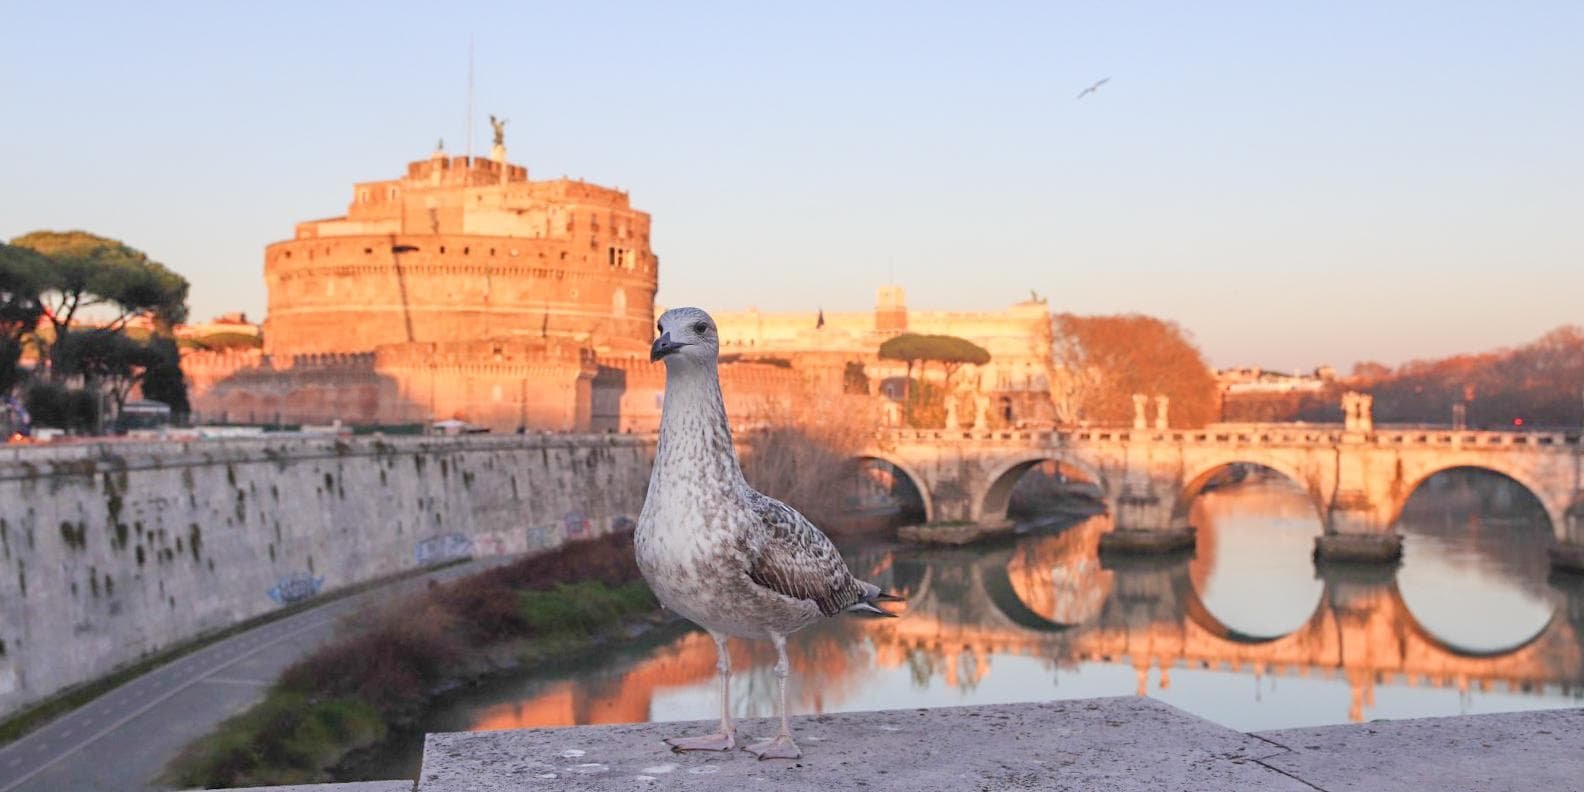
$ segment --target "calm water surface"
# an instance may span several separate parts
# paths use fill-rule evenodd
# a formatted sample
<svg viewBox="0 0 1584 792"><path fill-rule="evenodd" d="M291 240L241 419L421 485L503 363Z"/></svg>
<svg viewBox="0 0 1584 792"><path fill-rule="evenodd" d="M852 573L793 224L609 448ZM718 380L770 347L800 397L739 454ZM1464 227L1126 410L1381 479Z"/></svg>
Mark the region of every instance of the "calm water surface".
<svg viewBox="0 0 1584 792"><path fill-rule="evenodd" d="M1433 477L1410 499L1398 528L1405 536L1405 560L1396 570L1318 569L1310 557L1321 523L1305 493L1284 479L1256 477L1200 495L1192 508L1200 542L1195 557L1101 560L1095 548L1110 519L1103 515L1042 529L994 546L947 550L891 545L854 546L846 554L859 574L910 597L902 619L834 619L793 636L790 698L794 714L1127 695L1153 697L1238 730L1571 706L1584 703L1584 586L1565 579L1549 580L1546 553L1553 533L1542 509L1518 486L1500 477L1458 470ZM427 732L717 718L714 645L704 633L680 627L566 668L545 670L459 693L422 725ZM768 643L733 641L732 705L737 716L771 716L775 710L774 654ZM416 742L381 762L415 773Z"/></svg>

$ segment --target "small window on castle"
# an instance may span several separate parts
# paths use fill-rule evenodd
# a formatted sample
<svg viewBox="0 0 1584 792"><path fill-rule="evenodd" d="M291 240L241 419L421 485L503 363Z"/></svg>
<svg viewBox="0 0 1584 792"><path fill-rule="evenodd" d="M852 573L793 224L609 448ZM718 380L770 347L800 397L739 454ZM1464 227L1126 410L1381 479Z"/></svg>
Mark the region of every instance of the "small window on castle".
<svg viewBox="0 0 1584 792"><path fill-rule="evenodd" d="M288 259L290 259L292 255L292 252L288 250L284 252L284 257Z"/></svg>
<svg viewBox="0 0 1584 792"><path fill-rule="evenodd" d="M387 197L392 200L396 199L397 193L397 189L394 187L390 187L388 190Z"/></svg>
<svg viewBox="0 0 1584 792"><path fill-rule="evenodd" d="M560 260L565 260L567 256L567 252L565 251L561 251L560 254Z"/></svg>
<svg viewBox="0 0 1584 792"><path fill-rule="evenodd" d="M438 251L442 254L446 254L446 246L440 246Z"/></svg>
<svg viewBox="0 0 1584 792"><path fill-rule="evenodd" d="M358 196L358 200L360 204L366 204L369 198L369 194L367 190L360 190Z"/></svg>
<svg viewBox="0 0 1584 792"><path fill-rule="evenodd" d="M463 255L469 255L470 253L470 247L466 246L465 246L463 250Z"/></svg>
<svg viewBox="0 0 1584 792"><path fill-rule="evenodd" d="M495 248L490 248L489 251L489 255L491 256L495 256L496 252Z"/></svg>
<svg viewBox="0 0 1584 792"><path fill-rule="evenodd" d="M364 253L367 254L372 254L372 248L368 247L364 247Z"/></svg>

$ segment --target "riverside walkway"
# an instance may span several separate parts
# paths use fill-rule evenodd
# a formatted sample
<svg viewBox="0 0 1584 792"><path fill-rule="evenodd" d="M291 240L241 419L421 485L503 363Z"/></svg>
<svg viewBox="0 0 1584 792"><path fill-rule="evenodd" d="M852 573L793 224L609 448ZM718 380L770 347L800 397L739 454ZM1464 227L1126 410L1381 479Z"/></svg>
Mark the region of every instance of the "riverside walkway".
<svg viewBox="0 0 1584 792"><path fill-rule="evenodd" d="M122 792L165 789L153 780L186 744L212 731L221 722L258 702L284 669L335 635L343 619L436 580L450 580L511 559L495 557L442 568L327 602L221 640L154 669L0 748L0 792Z"/></svg>

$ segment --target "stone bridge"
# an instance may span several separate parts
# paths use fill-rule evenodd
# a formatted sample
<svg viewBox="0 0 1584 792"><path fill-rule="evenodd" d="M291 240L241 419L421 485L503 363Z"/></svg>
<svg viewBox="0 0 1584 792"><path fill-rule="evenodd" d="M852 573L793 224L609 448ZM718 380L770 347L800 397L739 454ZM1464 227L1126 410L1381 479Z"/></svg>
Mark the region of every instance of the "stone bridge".
<svg viewBox="0 0 1584 792"><path fill-rule="evenodd" d="M982 432L971 430L887 430L860 456L889 463L909 478L921 495L926 519L933 522L960 520L990 523L1005 520L1013 486L1030 467L1051 460L1078 470L1099 488L1116 525L1113 538L1129 535L1167 537L1163 548L1192 544L1187 518L1190 501L1215 474L1235 465L1259 465L1284 475L1307 491L1326 530L1318 546L1323 555L1350 557L1359 546L1383 545L1394 558L1398 541L1392 527L1410 495L1432 474L1454 468L1476 468L1502 474L1526 488L1542 503L1559 544L1554 557L1562 565L1577 564L1584 552L1584 449L1575 433L1501 432L1437 429L1364 429L1353 425L1223 425L1194 431L1144 428Z"/></svg>

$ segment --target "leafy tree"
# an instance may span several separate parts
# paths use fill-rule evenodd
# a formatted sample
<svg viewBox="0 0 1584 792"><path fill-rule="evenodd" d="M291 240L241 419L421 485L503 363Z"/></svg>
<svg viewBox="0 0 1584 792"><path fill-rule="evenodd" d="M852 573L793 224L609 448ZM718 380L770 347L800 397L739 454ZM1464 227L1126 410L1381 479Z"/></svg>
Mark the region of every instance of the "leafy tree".
<svg viewBox="0 0 1584 792"><path fill-rule="evenodd" d="M263 343L262 339L259 335L236 332L219 332L196 338L183 338L180 342L181 347L203 350L256 349L262 347Z"/></svg>
<svg viewBox="0 0 1584 792"><path fill-rule="evenodd" d="M99 413L99 397L82 389L68 389L62 384L35 380L28 386L24 395L24 404L35 426L49 426L76 432L90 432L97 428Z"/></svg>
<svg viewBox="0 0 1584 792"><path fill-rule="evenodd" d="M904 333L886 340L881 345L878 352L879 359L905 362L907 368L904 383L903 401L906 405L911 399L911 387L913 367L921 356L921 335L908 333Z"/></svg>
<svg viewBox="0 0 1584 792"><path fill-rule="evenodd" d="M10 245L31 250L45 257L44 266L37 266L35 284L43 314L53 326L55 344L66 338L86 310L99 309L109 315L98 328L118 332L133 318L149 318L157 329L165 330L186 319L186 301L189 285L184 278L121 242L80 231L59 232L38 231L13 239Z"/></svg>
<svg viewBox="0 0 1584 792"><path fill-rule="evenodd" d="M923 361L940 363L944 372L945 387L949 392L951 379L957 370L964 365L984 365L990 361L991 355L987 350L963 338L945 335L926 335L927 344Z"/></svg>
<svg viewBox="0 0 1584 792"><path fill-rule="evenodd" d="M1061 314L1054 317L1052 356L1060 371L1053 395L1060 416L1067 421L1085 420L1101 424L1126 425L1133 419L1132 394L1166 395L1170 398L1169 419L1172 426L1201 426L1217 418L1217 398L1214 378L1200 353L1181 328L1174 323L1143 315L1087 316Z"/></svg>
<svg viewBox="0 0 1584 792"><path fill-rule="evenodd" d="M983 365L991 359L990 352L970 341L956 336L927 334L904 333L884 341L879 350L879 358L907 362L907 380L904 384L904 400L908 401L911 395L911 380L915 363L921 367L930 362L941 363L945 377L945 390L949 390L951 377L962 366L968 364Z"/></svg>
<svg viewBox="0 0 1584 792"><path fill-rule="evenodd" d="M48 262L40 255L30 249L0 244L0 396L7 394L20 382L22 372L18 364L23 348L24 338L34 331L42 315L42 308L38 299L39 289L37 285L40 273Z"/></svg>
<svg viewBox="0 0 1584 792"><path fill-rule="evenodd" d="M119 413L133 387L141 381L150 369L162 363L152 346L133 339L122 333L96 329L84 332L73 333L57 340L54 349L56 364L64 373L82 376L86 382L104 387L112 397Z"/></svg>
<svg viewBox="0 0 1584 792"><path fill-rule="evenodd" d="M1519 418L1524 426L1577 428L1584 418L1584 326L1562 326L1534 341L1516 348L1430 360L1413 360L1391 371L1370 370L1368 377L1357 377L1347 385L1354 388L1367 388L1374 394L1374 415L1377 422L1445 424L1451 420L1452 405L1464 405L1469 426L1511 428Z"/></svg>
<svg viewBox="0 0 1584 792"><path fill-rule="evenodd" d="M142 379L142 392L146 398L164 403L170 407L174 418L188 415L191 411L185 379L180 366L180 356L178 346L171 338L164 336L154 336L147 343L148 349L147 366Z"/></svg>

